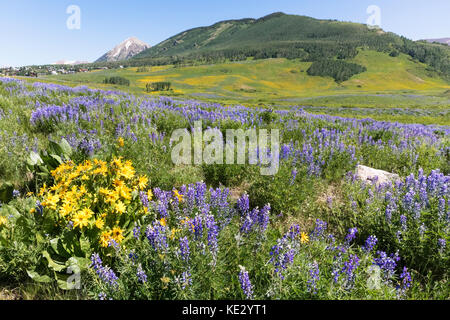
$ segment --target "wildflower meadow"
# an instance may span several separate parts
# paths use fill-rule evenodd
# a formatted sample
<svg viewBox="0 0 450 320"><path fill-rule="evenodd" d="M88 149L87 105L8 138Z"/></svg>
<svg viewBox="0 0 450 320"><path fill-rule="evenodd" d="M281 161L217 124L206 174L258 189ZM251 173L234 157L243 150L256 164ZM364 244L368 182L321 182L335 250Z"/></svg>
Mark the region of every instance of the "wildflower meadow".
<svg viewBox="0 0 450 320"><path fill-rule="evenodd" d="M219 300L378 299L449 299L450 155L450 128L446 126L401 123L349 118L313 113L299 106L272 109L218 104L162 97L136 96L129 93L24 81L0 77L0 284L31 283L43 292L46 288L75 295L81 299ZM202 130L214 129L222 133L224 146L227 130L279 130L279 167L275 174L263 175L261 161L243 164L220 161L209 163L175 164L170 154L177 143L171 133L180 129L193 134L199 122ZM385 182L362 180L355 174L358 164L397 174L399 178ZM260 154L268 151L246 144L243 150Z"/></svg>

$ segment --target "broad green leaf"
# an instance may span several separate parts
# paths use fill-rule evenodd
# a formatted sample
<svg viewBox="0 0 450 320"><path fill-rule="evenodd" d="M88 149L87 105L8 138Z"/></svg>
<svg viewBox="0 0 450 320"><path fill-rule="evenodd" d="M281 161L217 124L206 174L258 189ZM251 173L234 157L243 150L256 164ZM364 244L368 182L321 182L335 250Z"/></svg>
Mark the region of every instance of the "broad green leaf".
<svg viewBox="0 0 450 320"><path fill-rule="evenodd" d="M33 151L30 154L29 159L28 157L27 162L30 166L34 166L39 164L43 164L43 162L39 154Z"/></svg>
<svg viewBox="0 0 450 320"><path fill-rule="evenodd" d="M10 183L6 183L1 186L0 187L0 201L3 203L7 203L11 200L13 196L12 195L14 188Z"/></svg>
<svg viewBox="0 0 450 320"><path fill-rule="evenodd" d="M27 270L27 273L30 278L37 282L48 283L52 282L53 281L49 276L45 275L39 275L37 272L33 271Z"/></svg>
<svg viewBox="0 0 450 320"><path fill-rule="evenodd" d="M42 254L46 259L47 259L49 268L53 269L54 271L59 272L65 269L66 269L66 265L58 262L56 262L52 259L47 251L43 251Z"/></svg>
<svg viewBox="0 0 450 320"><path fill-rule="evenodd" d="M45 242L45 238L41 235L42 234L38 232L37 231L36 236L37 243L43 243Z"/></svg>
<svg viewBox="0 0 450 320"><path fill-rule="evenodd" d="M77 266L79 269L80 270L84 270L88 268L91 263L91 260L87 258L79 257L71 257L67 262L66 260L66 264L68 267L72 267L72 271L73 269L74 271Z"/></svg>
<svg viewBox="0 0 450 320"><path fill-rule="evenodd" d="M60 156L53 154L50 156L57 161L58 161L59 164L62 164L63 162Z"/></svg>
<svg viewBox="0 0 450 320"><path fill-rule="evenodd" d="M61 146L59 144L52 141L49 141L49 145L48 150L50 154L62 155L63 154L63 150Z"/></svg>
<svg viewBox="0 0 450 320"><path fill-rule="evenodd" d="M71 156L72 152L72 148L71 147L67 141L67 140L63 138L59 145L63 151L63 154L66 156Z"/></svg>

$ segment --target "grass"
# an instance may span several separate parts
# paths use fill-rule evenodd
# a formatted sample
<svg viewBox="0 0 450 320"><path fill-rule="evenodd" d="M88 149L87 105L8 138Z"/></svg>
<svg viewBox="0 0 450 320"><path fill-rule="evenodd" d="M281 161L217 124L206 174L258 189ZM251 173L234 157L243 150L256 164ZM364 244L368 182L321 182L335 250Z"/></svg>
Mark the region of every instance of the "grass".
<svg viewBox="0 0 450 320"><path fill-rule="evenodd" d="M366 112L355 112L349 109L345 112L335 108L364 108L387 109L392 108L429 110L439 115L432 117L428 114L379 114L371 112L370 117L377 120L395 121L407 123L414 123L450 125L450 116L447 111L450 105L450 84L444 80L435 72L428 69L426 65L415 61L403 54L394 58L385 53L366 50L362 50L352 61L366 67L367 71L353 77L349 80L339 84L331 78L306 75L306 71L312 63L283 59L251 60L210 65L189 66L176 68L170 65L149 68L148 72L137 72L137 68L103 70L67 75L45 76L36 81L58 83L71 86L84 85L101 89L116 89L128 91L133 94L146 94L145 87L148 82L170 81L174 90L170 92L155 92L150 95L167 95L226 104L241 104L247 106L262 106L267 105L283 108L292 105L330 107L326 114L356 117L367 117ZM120 76L130 80L130 87L113 86L102 84L105 77Z"/></svg>

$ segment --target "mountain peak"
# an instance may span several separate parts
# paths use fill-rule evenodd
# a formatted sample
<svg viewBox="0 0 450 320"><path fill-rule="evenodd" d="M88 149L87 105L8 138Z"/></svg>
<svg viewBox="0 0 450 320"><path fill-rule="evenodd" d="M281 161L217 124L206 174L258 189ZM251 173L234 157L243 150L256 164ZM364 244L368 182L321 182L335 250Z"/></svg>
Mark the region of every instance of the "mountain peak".
<svg viewBox="0 0 450 320"><path fill-rule="evenodd" d="M141 52L151 47L150 46L136 37L133 36L128 38L122 42L110 51L97 60L96 62L112 62L130 59L131 58Z"/></svg>

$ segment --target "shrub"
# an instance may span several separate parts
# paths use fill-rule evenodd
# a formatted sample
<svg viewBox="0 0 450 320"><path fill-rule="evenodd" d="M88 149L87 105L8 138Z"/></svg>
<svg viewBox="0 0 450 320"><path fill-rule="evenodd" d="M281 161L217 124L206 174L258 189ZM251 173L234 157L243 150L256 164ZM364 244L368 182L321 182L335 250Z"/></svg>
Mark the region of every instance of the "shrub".
<svg viewBox="0 0 450 320"><path fill-rule="evenodd" d="M130 82L128 79L118 76L112 76L114 77L105 78L105 81L104 79L103 83L108 84L120 85L125 86L130 86Z"/></svg>
<svg viewBox="0 0 450 320"><path fill-rule="evenodd" d="M147 92L164 91L169 91L171 88L171 83L169 82L154 82L150 83L147 83L146 86L146 90Z"/></svg>

